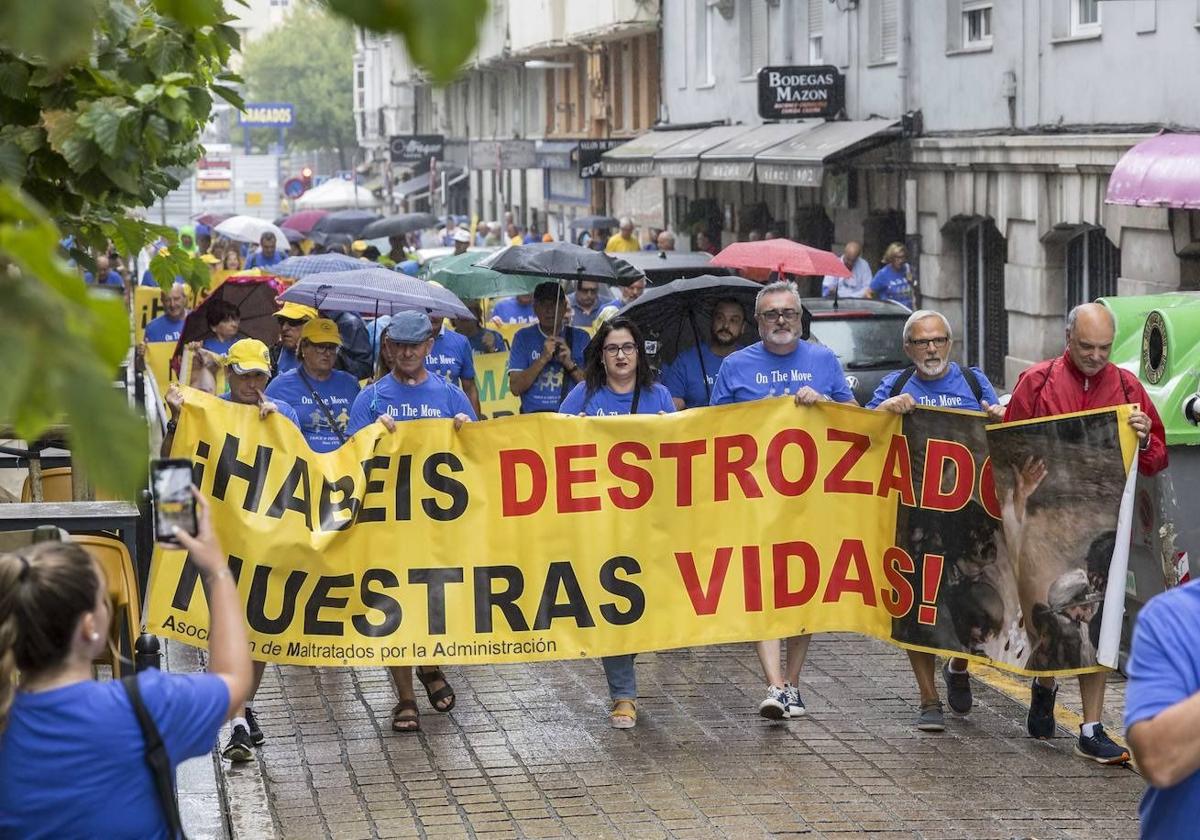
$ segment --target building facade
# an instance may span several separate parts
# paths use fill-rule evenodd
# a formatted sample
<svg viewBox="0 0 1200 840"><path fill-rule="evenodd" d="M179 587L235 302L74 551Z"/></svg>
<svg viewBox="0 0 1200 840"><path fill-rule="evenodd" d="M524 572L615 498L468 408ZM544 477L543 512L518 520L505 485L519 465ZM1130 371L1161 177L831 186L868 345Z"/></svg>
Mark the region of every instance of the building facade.
<svg viewBox="0 0 1200 840"><path fill-rule="evenodd" d="M873 269L890 241L907 241L924 305L945 311L955 329L960 357L983 367L996 383L1010 388L1026 365L1062 351L1064 316L1073 305L1106 295L1200 288L1200 265L1191 257L1194 210L1105 205L1110 173L1126 151L1161 128L1200 126L1200 105L1172 80L1200 72L1200 7L1192 2L1055 0L663 0L662 120L656 129L605 155L605 174L622 183L658 182L669 226L686 235L702 229L726 242L772 231L818 246L840 248L848 239L860 240ZM763 119L758 110L758 69L775 66L835 69L844 84L842 109L835 120Z"/></svg>
<svg viewBox="0 0 1200 840"><path fill-rule="evenodd" d="M579 142L588 138L631 137L649 128L659 117L659 6L657 0L614 0L600 4L562 0L494 0L481 25L478 49L467 71L455 82L441 89L427 83L412 65L398 39L360 34L355 61L355 106L361 143L391 186L395 209L430 209L477 214L482 220L503 222L510 218L522 228L568 237L572 218L599 212L620 212L646 190L633 186L629 197L623 186L580 176ZM425 165L407 166L390 161L390 138L440 134L446 146L431 191Z"/></svg>

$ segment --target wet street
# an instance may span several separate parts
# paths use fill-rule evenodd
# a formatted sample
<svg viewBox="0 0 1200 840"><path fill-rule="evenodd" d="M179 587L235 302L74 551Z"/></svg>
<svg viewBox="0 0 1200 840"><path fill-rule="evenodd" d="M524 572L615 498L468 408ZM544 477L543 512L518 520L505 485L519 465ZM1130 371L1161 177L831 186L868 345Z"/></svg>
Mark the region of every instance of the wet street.
<svg viewBox="0 0 1200 840"><path fill-rule="evenodd" d="M383 671L269 666L256 706L267 738L254 763L233 767L221 761L221 797L234 838L547 837L702 837L1089 838L1134 836L1142 780L1133 770L1104 768L1075 757L1064 729L1052 743L1025 737L1023 704L975 679L975 709L965 718L948 713L945 733L920 733L914 728L915 690L903 652L860 636L838 635L815 639L801 684L809 716L772 724L756 715L762 682L751 646L738 645L641 655L637 665L641 697L637 729L621 732L609 728L604 680L598 661L474 667L449 671L459 699L451 715L438 715L420 698L423 731L416 736L390 732L393 691ZM1122 685L1110 691L1109 729L1118 734ZM988 680L1020 691L1025 685L992 673Z"/></svg>

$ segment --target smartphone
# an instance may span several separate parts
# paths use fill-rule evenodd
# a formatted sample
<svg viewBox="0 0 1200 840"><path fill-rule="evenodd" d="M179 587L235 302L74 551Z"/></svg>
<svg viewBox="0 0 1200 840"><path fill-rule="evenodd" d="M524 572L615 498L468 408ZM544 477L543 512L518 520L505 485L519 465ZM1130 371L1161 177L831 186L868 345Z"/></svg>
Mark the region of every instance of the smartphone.
<svg viewBox="0 0 1200 840"><path fill-rule="evenodd" d="M153 497L155 541L163 543L178 545L173 529L178 528L193 536L197 535L198 525L195 500L191 493L192 481L192 462L187 459L172 458L153 461L151 465L151 481Z"/></svg>

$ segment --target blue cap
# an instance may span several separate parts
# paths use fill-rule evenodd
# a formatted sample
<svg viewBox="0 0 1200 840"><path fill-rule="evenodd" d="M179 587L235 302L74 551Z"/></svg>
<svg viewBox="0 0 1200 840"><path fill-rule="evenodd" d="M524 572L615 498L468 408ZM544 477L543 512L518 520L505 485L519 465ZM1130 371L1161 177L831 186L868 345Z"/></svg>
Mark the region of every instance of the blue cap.
<svg viewBox="0 0 1200 840"><path fill-rule="evenodd" d="M433 327L429 318L425 313L410 310L395 314L386 328L384 334L387 339L396 343L415 344L423 342L429 338L433 331Z"/></svg>
<svg viewBox="0 0 1200 840"><path fill-rule="evenodd" d="M418 276L420 265L416 260L403 260L396 267L399 272L415 277Z"/></svg>

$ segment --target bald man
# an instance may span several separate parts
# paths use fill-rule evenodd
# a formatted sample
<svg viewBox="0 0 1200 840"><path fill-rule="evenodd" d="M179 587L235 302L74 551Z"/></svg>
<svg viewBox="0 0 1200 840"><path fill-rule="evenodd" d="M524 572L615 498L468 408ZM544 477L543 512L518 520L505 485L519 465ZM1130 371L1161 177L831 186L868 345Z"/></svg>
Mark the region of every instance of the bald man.
<svg viewBox="0 0 1200 840"><path fill-rule="evenodd" d="M1091 303L1075 307L1067 316L1066 347L1062 356L1036 364L1020 375L1004 418L1010 422L1132 403L1139 406L1128 419L1139 440L1138 470L1144 475L1151 476L1168 466L1164 427L1152 401L1135 375L1109 362L1116 326L1111 312L1103 304ZM1084 720L1075 753L1108 766L1128 762L1130 753L1110 740L1100 723L1106 683L1105 672L1079 675ZM1057 686L1053 677L1034 679L1027 725L1031 737L1052 738L1055 729L1054 710Z"/></svg>

